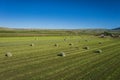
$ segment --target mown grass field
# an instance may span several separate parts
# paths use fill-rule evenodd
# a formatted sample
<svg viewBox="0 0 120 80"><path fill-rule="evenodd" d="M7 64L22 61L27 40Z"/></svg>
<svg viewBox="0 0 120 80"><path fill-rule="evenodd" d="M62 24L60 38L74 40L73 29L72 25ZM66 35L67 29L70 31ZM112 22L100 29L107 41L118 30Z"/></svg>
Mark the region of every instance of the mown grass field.
<svg viewBox="0 0 120 80"><path fill-rule="evenodd" d="M84 36L65 36L59 37L61 36L37 37L1 37L0 40L0 80L120 80L120 39L106 38L99 38L96 36L87 36L83 35ZM66 55L65 57L59 56L56 55L59 53L63 51ZM7 52L11 52L13 56L11 57L6 57L5 54ZM95 51L100 49L104 52L101 53L95 53ZM90 49L88 50L83 49L84 46L89 46ZM56 47L55 48L54 44L58 44L60 46ZM33 42L35 46L30 46ZM74 44L71 46L68 44L70 43ZM103 42L100 45L99 42ZM66 41L63 40L66 38Z"/></svg>

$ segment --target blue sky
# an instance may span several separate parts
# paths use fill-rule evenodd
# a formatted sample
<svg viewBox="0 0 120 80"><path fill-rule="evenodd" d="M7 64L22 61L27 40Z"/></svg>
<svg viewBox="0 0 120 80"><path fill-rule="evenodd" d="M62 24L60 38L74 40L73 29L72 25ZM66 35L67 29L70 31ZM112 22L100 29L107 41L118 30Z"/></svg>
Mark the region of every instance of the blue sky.
<svg viewBox="0 0 120 80"><path fill-rule="evenodd" d="M115 28L120 26L120 0L0 0L0 25L1 27L20 28L31 28L50 29L71 29L96 28L109 28L107 29Z"/></svg>

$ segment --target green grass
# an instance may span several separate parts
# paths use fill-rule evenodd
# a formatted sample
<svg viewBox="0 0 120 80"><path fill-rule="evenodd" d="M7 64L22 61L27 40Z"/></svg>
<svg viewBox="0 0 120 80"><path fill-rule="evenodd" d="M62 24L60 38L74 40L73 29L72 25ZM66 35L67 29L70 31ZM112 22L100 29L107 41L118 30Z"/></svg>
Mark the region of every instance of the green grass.
<svg viewBox="0 0 120 80"><path fill-rule="evenodd" d="M73 37L67 36L58 36L38 37L0 37L0 80L119 80L120 78L120 39L106 38L99 38L95 36L90 36L82 35L80 36L71 36ZM65 57L57 56L58 52L59 53L63 51L66 55ZM14 55L11 57L6 57L5 54L6 52L10 52ZM95 51L100 49L104 52L101 53L95 53ZM86 50L82 48L89 45L90 49ZM56 47L55 48L54 44L58 44L60 46ZM34 43L35 46L30 46L31 43ZM70 46L69 47L69 43L71 43L74 45ZM64 38L66 38L66 41L64 41ZM88 39L88 42L84 41ZM99 42L103 42L100 45Z"/></svg>

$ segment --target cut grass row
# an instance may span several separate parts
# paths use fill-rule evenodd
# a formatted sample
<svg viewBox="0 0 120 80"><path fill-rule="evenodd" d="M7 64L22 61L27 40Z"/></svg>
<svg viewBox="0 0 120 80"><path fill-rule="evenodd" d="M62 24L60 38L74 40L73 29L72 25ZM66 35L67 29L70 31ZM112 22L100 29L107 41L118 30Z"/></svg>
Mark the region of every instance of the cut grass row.
<svg viewBox="0 0 120 80"><path fill-rule="evenodd" d="M37 60L39 58L40 59L41 58L41 59L44 59L44 56L46 57L47 55L49 55L49 58L51 56L53 57L52 55L50 55L51 53L50 52L53 52L54 50L48 50L48 54L45 53L45 52L39 52L39 51L35 52L37 50L33 51L32 50L30 52L28 51L28 53L33 53L34 52L34 54L32 54L33 55L27 56L28 58L22 57L22 58L19 58L19 59L17 58L18 60L15 59L14 61L12 60L12 61L10 61L11 59L8 60L8 61L2 61L5 62L9 64L10 63L10 64L15 62L20 61L20 62L23 61L24 62L24 60L28 61L29 59L32 59L35 60L35 57L36 57ZM85 51L82 49L77 50L73 48L73 49L70 50L69 49L62 49L62 51L64 51L66 54L75 53L79 51L81 52L81 51ZM45 54L37 54L38 52L40 53L45 53ZM57 51L55 53L59 52L61 49ZM26 53L23 51L23 53ZM22 60L19 60L19 59L22 59ZM44 56L41 55L44 55ZM37 56L37 55L39 55ZM47 51L46 51L47 52ZM22 53L21 53L22 54ZM36 54L36 55L35 54ZM35 55L35 56L34 56ZM55 55L56 56L56 55ZM30 57L31 56L31 57ZM22 58L23 58L23 59Z"/></svg>
<svg viewBox="0 0 120 80"><path fill-rule="evenodd" d="M40 71L43 70L40 68L40 70L38 70L39 68L36 70L35 71L38 71L38 73L36 72L35 73L39 74L39 72L42 72L43 75L44 73L53 72L49 70L49 68L47 66L48 72L45 72L45 71ZM56 65L56 68L53 65L51 66L52 70L54 70L55 72L56 68L58 69L61 68L61 67L64 68L62 67L63 65L59 67L58 68L59 64L58 65ZM76 67L75 64L74 65L73 64L71 64L72 62L69 63L69 64L67 64L67 67L70 64L73 65L72 67L74 68ZM70 72L69 70L63 69L63 72L64 72L64 70L66 70L67 72ZM91 58L93 58L94 59L93 55L91 56ZM66 63L64 63L64 67L66 65ZM57 72L58 76L57 77L60 75ZM82 63L86 63L86 61ZM62 73L61 75L65 75ZM108 56L112 54L107 55ZM71 71L71 68L69 67L68 68L70 68ZM35 75L32 75L32 76L35 76ZM76 61L75 62L79 63ZM108 57L110 59L110 57ZM67 61L66 59L65 61ZM55 76L55 74L53 74ZM90 57L90 56L87 56ZM86 58L88 59L87 57ZM82 59L85 60L85 59ZM45 68L42 68L45 69ZM62 71L59 71L62 72ZM34 72L33 73L34 74ZM38 75L38 76L40 76ZM27 77L25 76L25 77ZM97 56L97 55L96 55ZM106 56L105 56L106 57ZM70 59L71 60L71 59ZM81 60L80 60L81 61ZM60 62L61 63L61 62ZM48 64L48 63L47 64ZM42 64L41 64L42 65ZM46 64L45 65L46 65ZM85 66L85 65L84 65ZM95 66L96 67L96 66ZM35 68L36 69L36 68ZM73 71L73 70L72 70ZM65 73L66 74L66 73ZM69 73L68 73L69 74ZM75 73L74 73L75 74ZM24 75L24 74L23 74ZM22 77L23 78L23 77ZM44 78L43 79L44 79Z"/></svg>
<svg viewBox="0 0 120 80"><path fill-rule="evenodd" d="M120 47L119 48L120 43L119 40L115 40L109 39L111 40L105 39L105 40L97 38L98 39L94 38L90 40L92 41L86 42L83 40L80 41L82 42L73 42L76 41L75 38L67 42L62 42L61 40L63 39L59 38L53 41L47 41L50 39L40 42L38 40L38 44L33 47L28 46L24 46L29 42L21 42L21 44L17 44L17 47L10 47L10 46L14 41L11 40L10 45L9 43L7 47L5 43L1 43L4 45L0 47L1 48L0 51L5 50L5 47L10 48L12 52L13 52L14 56L10 58L3 57L1 56L5 56L1 53L0 54L1 59L0 60L0 78L3 80L17 80L15 79L22 80L27 80L25 79L32 80L41 80L39 79L46 80L59 80L63 79L68 80L80 80L98 79L96 80L105 79L112 79L114 76L115 78L117 77L118 79L119 71L118 73L119 68L118 67L120 66L119 63L120 53L118 52ZM67 56L65 57L61 57L57 56L57 53L61 52L59 51L63 51L65 52ZM102 49L103 51L103 53L99 54L94 53L94 49L95 51L97 49ZM90 46L90 50L86 50L82 49L83 45L84 46L86 45ZM53 46L51 46L55 43L58 43L63 46L61 46L57 48ZM67 44L71 42L74 43L73 47L69 47ZM104 44L100 45L98 43L100 39L101 42L102 40ZM100 77L104 72L107 75ZM74 48L77 46L80 47L79 49ZM108 71L106 71L110 69L112 70ZM113 77L109 77L109 76L113 76ZM19 39L18 41L15 42L19 42ZM112 74L115 73L116 75ZM5 77L6 75L7 77L7 78ZM47 45L49 44L50 46ZM116 65L115 67L113 66ZM99 77L100 79L97 78ZM102 70L103 68L103 72Z"/></svg>

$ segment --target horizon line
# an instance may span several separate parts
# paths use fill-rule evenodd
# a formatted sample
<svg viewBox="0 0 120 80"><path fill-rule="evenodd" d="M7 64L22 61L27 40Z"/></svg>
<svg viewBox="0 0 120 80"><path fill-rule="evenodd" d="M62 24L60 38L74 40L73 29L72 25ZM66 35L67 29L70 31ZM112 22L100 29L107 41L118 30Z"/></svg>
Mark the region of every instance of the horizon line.
<svg viewBox="0 0 120 80"><path fill-rule="evenodd" d="M113 28L28 28L30 27L26 28L28 27L23 28L21 27L22 28L18 27L1 27L0 25L0 28L4 28L13 29L32 29L37 30L35 29L47 30L47 29L50 30L75 30L84 29L82 30L87 29L109 29L107 30L111 29L115 29ZM117 26L116 28L118 28Z"/></svg>

